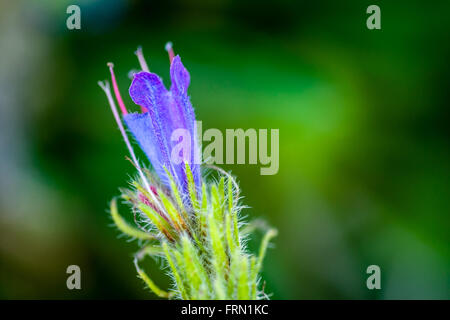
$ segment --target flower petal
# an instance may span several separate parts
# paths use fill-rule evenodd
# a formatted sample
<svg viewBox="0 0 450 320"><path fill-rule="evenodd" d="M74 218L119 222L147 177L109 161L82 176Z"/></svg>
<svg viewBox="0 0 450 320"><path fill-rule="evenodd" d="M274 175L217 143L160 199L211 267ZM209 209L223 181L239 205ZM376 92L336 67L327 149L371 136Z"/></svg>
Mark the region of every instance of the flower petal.
<svg viewBox="0 0 450 320"><path fill-rule="evenodd" d="M158 133L159 129L155 125L151 118L149 112L141 114L136 113L124 115L123 118L128 128L131 132L135 139L150 161L157 174L165 185L169 184L164 168L164 159L162 150L164 150L164 145L160 141L161 139Z"/></svg>
<svg viewBox="0 0 450 320"><path fill-rule="evenodd" d="M146 107L148 110L153 109L160 109L161 106L164 99L164 95L168 92L161 80L156 74L147 72L140 72L135 74L131 85L129 91L131 97L134 102L138 105Z"/></svg>
<svg viewBox="0 0 450 320"><path fill-rule="evenodd" d="M189 153L182 156L190 165L196 186L199 191L201 187L200 166L194 162L199 158L199 145L197 141L197 132L195 122L195 115L187 91L190 81L190 75L177 55L172 62L170 71L172 83L171 90L167 91L161 79L155 74L147 72L140 72L135 75L129 90L130 96L135 103L149 111L142 114L133 114L125 115L124 119L129 129L152 164L157 174L165 185L170 187L170 181L163 167L168 170L185 195L188 195L188 186L184 163L175 162L171 158L174 149L181 141L172 141L172 134L178 129L186 129L189 133Z"/></svg>
<svg viewBox="0 0 450 320"><path fill-rule="evenodd" d="M182 63L180 58L177 54L174 58L171 64L170 74L171 78L171 87L170 91L175 103L178 108L178 112L184 116L185 128L190 131L191 139L191 154L189 163L194 177L194 182L199 189L201 185L200 169L199 164L195 164L195 160L200 159L199 154L199 145L197 139L197 130L195 122L195 114L187 92L190 82L190 77L189 73ZM182 167L184 179L186 175Z"/></svg>
<svg viewBox="0 0 450 320"><path fill-rule="evenodd" d="M177 54L174 58L171 64L170 73L172 84L171 91L178 94L182 95L183 94L187 94L187 90L190 83L190 75L186 68L182 65L181 59Z"/></svg>
<svg viewBox="0 0 450 320"><path fill-rule="evenodd" d="M173 129L172 120L169 113L169 108L167 108L167 99L168 93L161 80L156 74L145 72L139 72L134 78L129 90L132 100L137 104L146 108L148 112L141 114L134 114L130 117L124 116L127 125L130 130L151 162L164 184L168 185L169 181L165 174L164 165L172 175L177 176L172 167L170 161L170 135Z"/></svg>

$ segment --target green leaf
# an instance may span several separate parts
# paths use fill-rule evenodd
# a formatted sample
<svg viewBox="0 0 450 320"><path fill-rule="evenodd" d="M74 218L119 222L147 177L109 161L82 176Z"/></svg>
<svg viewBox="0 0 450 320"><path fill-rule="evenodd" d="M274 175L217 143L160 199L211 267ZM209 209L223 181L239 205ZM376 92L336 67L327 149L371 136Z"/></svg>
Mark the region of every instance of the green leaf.
<svg viewBox="0 0 450 320"><path fill-rule="evenodd" d="M249 270L248 265L248 260L246 256L242 255L241 255L239 260L239 274L237 296L238 300L246 300L250 299L249 290L249 281L248 274Z"/></svg>
<svg viewBox="0 0 450 320"><path fill-rule="evenodd" d="M163 218L152 208L144 204L139 204L138 209L146 215L157 229L161 232L170 240L174 240L176 237L174 233L173 232L172 228L167 221Z"/></svg>
<svg viewBox="0 0 450 320"><path fill-rule="evenodd" d="M203 183L202 186L202 199L201 208L203 212L207 212L208 202L206 190L206 183Z"/></svg>
<svg viewBox="0 0 450 320"><path fill-rule="evenodd" d="M230 214L233 212L233 196L232 181L231 177L228 177L227 181L228 183L227 187L228 195L227 199L228 201L228 210Z"/></svg>
<svg viewBox="0 0 450 320"><path fill-rule="evenodd" d="M192 205L194 210L198 210L198 205L196 188L192 172L190 167L188 163L186 161L185 166L186 173L188 185L188 189L191 202Z"/></svg>
<svg viewBox="0 0 450 320"><path fill-rule="evenodd" d="M277 235L277 230L275 229L272 229L268 230L263 239L260 247L258 259L256 268L257 272L259 272L262 266L262 262L264 258L268 245L270 240Z"/></svg>
<svg viewBox="0 0 450 320"><path fill-rule="evenodd" d="M168 244L164 241L162 245L167 260L170 268L174 277L177 287L180 292L181 296L183 300L189 299L185 288L183 282L172 258L170 250Z"/></svg>
<svg viewBox="0 0 450 320"><path fill-rule="evenodd" d="M163 204L163 205L171 220L173 225L177 231L181 232L182 229L186 229L187 228L185 223L181 216L175 207L170 200L166 197L162 191L159 191L158 194Z"/></svg>
<svg viewBox="0 0 450 320"><path fill-rule="evenodd" d="M225 192L224 181L224 177L221 177L221 178L218 185L218 189L219 201L221 207L221 209L223 205L224 207L225 201Z"/></svg>
<svg viewBox="0 0 450 320"><path fill-rule="evenodd" d="M126 234L131 237L144 240L152 240L157 238L152 234L144 232L134 227L129 224L120 216L118 212L116 200L114 198L111 202L110 208L111 214L113 221L119 230L125 234Z"/></svg>
<svg viewBox="0 0 450 320"><path fill-rule="evenodd" d="M217 292L221 294L225 292L223 287L224 277L224 271L226 267L227 263L227 257L224 245L222 241L222 237L219 231L214 215L210 214L208 217L209 234L210 240L210 245L212 250L212 254L213 266L215 272L215 276L214 287Z"/></svg>
<svg viewBox="0 0 450 320"><path fill-rule="evenodd" d="M257 288L258 272L256 266L257 262L256 261L255 255L250 258L250 286L251 284L250 293L250 299L255 300L257 299Z"/></svg>
<svg viewBox="0 0 450 320"><path fill-rule="evenodd" d="M173 292L167 292L159 288L150 278L138 265L137 259L136 258L134 262L138 274L141 279L145 282L149 289L155 293L158 297L165 298L169 298L173 296Z"/></svg>
<svg viewBox="0 0 450 320"><path fill-rule="evenodd" d="M233 234L233 230L231 222L231 215L228 211L225 215L225 223L226 237L228 246L230 253L231 256L234 256L233 255L236 250L236 244L234 240Z"/></svg>
<svg viewBox="0 0 450 320"><path fill-rule="evenodd" d="M186 270L186 274L192 291L191 296L195 297L196 296L203 295L207 294L207 290L204 289L210 288L209 279L207 273L202 264L200 260L195 247L187 236L182 237L182 248L184 261L184 265ZM203 290L205 292L200 292Z"/></svg>
<svg viewBox="0 0 450 320"><path fill-rule="evenodd" d="M222 208L218 189L216 185L212 185L211 192L212 201L212 205L213 215L220 230L221 228L222 230L221 226L223 222Z"/></svg>
<svg viewBox="0 0 450 320"><path fill-rule="evenodd" d="M181 198L179 190L172 175L171 174L166 168L164 165L164 167L165 171L169 178L171 189L176 202L178 206L182 213L182 215L188 224L189 222L189 217L187 216L186 209L184 206L184 204Z"/></svg>

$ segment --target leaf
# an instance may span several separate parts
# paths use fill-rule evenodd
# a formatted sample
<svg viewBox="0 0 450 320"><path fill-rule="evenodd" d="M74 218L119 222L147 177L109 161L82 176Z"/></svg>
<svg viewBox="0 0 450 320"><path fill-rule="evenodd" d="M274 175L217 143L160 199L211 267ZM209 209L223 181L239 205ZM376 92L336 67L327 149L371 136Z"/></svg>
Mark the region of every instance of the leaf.
<svg viewBox="0 0 450 320"><path fill-rule="evenodd" d="M145 282L149 289L155 293L158 297L165 298L169 298L173 296L173 292L167 292L159 288L150 278L143 270L141 270L138 264L138 259L135 259L134 263L138 274L141 279Z"/></svg>
<svg viewBox="0 0 450 320"><path fill-rule="evenodd" d="M131 237L144 240L151 240L156 239L155 235L140 230L132 226L121 217L118 212L116 200L114 198L111 202L110 208L111 214L113 221L119 230L125 234Z"/></svg>
<svg viewBox="0 0 450 320"><path fill-rule="evenodd" d="M188 189L191 202L192 205L194 210L198 210L198 205L196 188L192 172L190 167L188 163L186 161L185 166L186 174L188 185Z"/></svg>

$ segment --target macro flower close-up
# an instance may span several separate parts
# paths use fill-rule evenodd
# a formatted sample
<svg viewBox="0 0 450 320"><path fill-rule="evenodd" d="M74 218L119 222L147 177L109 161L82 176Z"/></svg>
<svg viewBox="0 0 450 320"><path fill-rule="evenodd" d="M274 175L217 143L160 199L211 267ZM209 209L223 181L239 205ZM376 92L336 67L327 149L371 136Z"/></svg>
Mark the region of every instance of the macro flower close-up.
<svg viewBox="0 0 450 320"><path fill-rule="evenodd" d="M0 2L0 298L5 314L29 311L38 316L37 308L44 307L47 314L78 316L125 312L124 317L158 317L170 319L285 318L325 312L348 314L360 305L382 318L389 306L399 307L403 315L425 306L428 318L439 312L434 306L450 299L450 157L448 119L448 63L450 55L449 1L338 1L158 0L16 0ZM433 300L432 307L418 300Z"/></svg>
<svg viewBox="0 0 450 320"><path fill-rule="evenodd" d="M132 162L138 172L137 178L129 183L130 189L123 189L121 197L129 206L135 217L135 226L130 225L119 215L115 199L111 205L111 216L118 229L131 238L141 240L141 250L135 255L134 262L139 276L153 293L162 298L201 299L239 299L244 300L269 298L262 290L259 275L269 240L277 234L275 229L267 229L258 255L249 254L245 244L251 224L244 227L240 215L240 189L232 175L216 167L220 174L219 180L212 182L204 181L199 163L200 155L197 139L195 116L188 92L191 77L178 56L174 56L172 46L169 42L166 46L169 54L171 83L170 90L166 89L160 77L154 73L150 73L141 48L136 51L142 71L132 74L132 81L129 92L134 103L141 108L138 112L129 113L123 102L116 80L112 63L108 63L116 99L123 117L118 112L108 82L99 82L100 87L104 90L113 114L131 156ZM174 285L167 291L159 288L144 270L139 267L139 263L146 255L163 257ZM151 170L142 167L135 154L122 123L122 118L151 164ZM182 131L181 141L177 140L177 131Z"/></svg>

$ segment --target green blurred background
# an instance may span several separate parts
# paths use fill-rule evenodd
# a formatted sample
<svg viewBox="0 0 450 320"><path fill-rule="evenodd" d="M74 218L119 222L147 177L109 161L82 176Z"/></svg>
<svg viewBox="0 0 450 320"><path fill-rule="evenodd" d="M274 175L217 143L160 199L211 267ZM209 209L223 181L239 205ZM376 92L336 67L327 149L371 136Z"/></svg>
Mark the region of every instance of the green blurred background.
<svg viewBox="0 0 450 320"><path fill-rule="evenodd" d="M249 219L262 217L280 231L267 255L263 275L273 299L450 299L449 203L450 191L448 108L449 94L449 1L246 1L230 0L139 1L135 0L47 1L1 1L0 13L0 299L154 298L136 276L131 256L138 249L137 242L126 242L112 226L107 211L108 203L135 172L125 157L127 152L98 81L108 78L107 61L113 61L123 96L130 83L128 72L139 67L133 52L141 44L151 69L168 81L169 62L163 45L170 39L191 74L190 94L198 117L206 128L271 128L280 129L280 170L275 176L261 176L257 165L225 165L239 178ZM74 263L82 267L82 291L66 289L66 267ZM366 7L372 3L381 6L382 30L369 31L366 27ZM381 266L381 290L366 289L366 267L372 264ZM81 9L81 30L66 30L67 5L78 4ZM148 272L163 286L168 284L157 263L148 260ZM260 238L255 237L249 247L255 248ZM130 110L133 104L127 95L126 102Z"/></svg>

